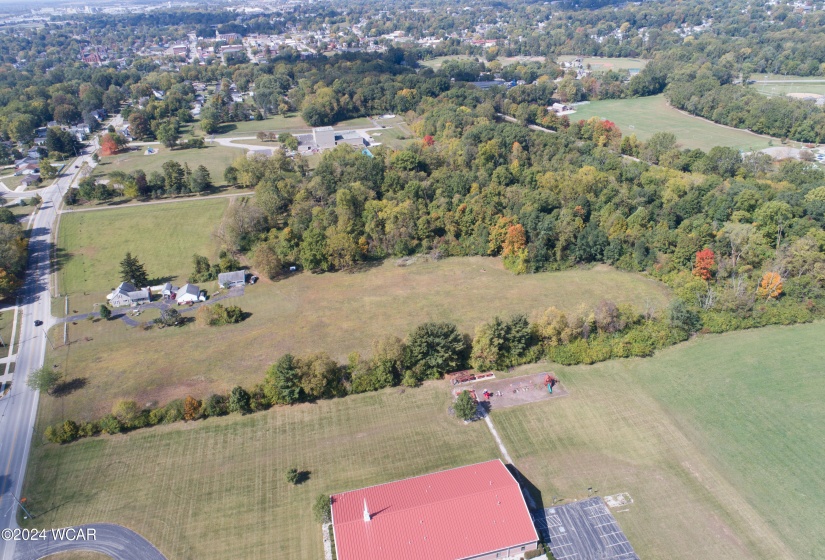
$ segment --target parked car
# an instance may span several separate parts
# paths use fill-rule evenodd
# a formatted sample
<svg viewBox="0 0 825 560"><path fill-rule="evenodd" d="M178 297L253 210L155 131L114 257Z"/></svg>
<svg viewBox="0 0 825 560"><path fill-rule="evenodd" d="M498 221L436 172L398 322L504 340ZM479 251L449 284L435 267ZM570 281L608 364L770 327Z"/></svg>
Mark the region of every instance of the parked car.
<svg viewBox="0 0 825 560"><path fill-rule="evenodd" d="M35 320L34 323L35 326L41 326L43 323L43 321L41 320Z"/></svg>

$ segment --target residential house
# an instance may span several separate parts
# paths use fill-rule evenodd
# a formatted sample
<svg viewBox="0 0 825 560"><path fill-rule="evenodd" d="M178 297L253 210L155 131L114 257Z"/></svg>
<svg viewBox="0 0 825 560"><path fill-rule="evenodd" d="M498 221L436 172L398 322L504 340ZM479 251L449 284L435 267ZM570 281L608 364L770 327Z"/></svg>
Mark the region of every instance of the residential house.
<svg viewBox="0 0 825 560"><path fill-rule="evenodd" d="M41 178L39 174L35 173L26 175L22 180L21 183L22 186L27 187L33 186L39 183Z"/></svg>
<svg viewBox="0 0 825 560"><path fill-rule="evenodd" d="M245 285L246 273L242 269L237 271L219 273L218 282L221 288L230 288Z"/></svg>
<svg viewBox="0 0 825 560"><path fill-rule="evenodd" d="M107 298L113 307L134 306L145 303L149 303L151 299L151 292L148 288L138 289L131 283L127 282L122 282Z"/></svg>

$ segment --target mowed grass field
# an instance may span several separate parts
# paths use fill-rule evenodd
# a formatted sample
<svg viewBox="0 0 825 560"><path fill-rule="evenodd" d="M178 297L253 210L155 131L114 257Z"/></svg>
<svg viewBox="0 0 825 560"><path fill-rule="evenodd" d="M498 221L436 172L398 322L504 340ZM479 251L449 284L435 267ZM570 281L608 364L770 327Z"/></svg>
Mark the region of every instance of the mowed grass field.
<svg viewBox="0 0 825 560"><path fill-rule="evenodd" d="M599 72L611 70L617 71L635 69L641 70L647 65L648 60L644 59L615 57L617 58L603 57L581 57L585 68L589 67L594 72ZM561 55L556 59L559 64L563 62L571 62L580 57L573 55Z"/></svg>
<svg viewBox="0 0 825 560"><path fill-rule="evenodd" d="M634 133L640 140L648 140L655 132L672 132L683 147L692 149L699 148L706 151L715 146L728 146L748 151L768 147L771 138L761 136L742 130L724 127L705 120L682 113L668 105L663 95L617 100L604 100L576 106L576 113L569 116L571 121L586 120L594 116L615 122L626 137ZM779 140L774 138L774 144L779 146Z"/></svg>
<svg viewBox="0 0 825 560"><path fill-rule="evenodd" d="M119 171L129 173L141 168L148 175L155 171L162 173L162 167L165 162L173 160L181 164L187 163L192 170L203 164L209 171L213 185L220 186L225 184L223 176L225 170L236 158L245 154L245 150L207 144L204 148L179 150L171 150L159 144L149 146L137 146L131 151L101 158L101 164L95 167L94 176L104 178L107 173L114 171ZM151 147L159 152L152 155L145 155L145 151Z"/></svg>
<svg viewBox="0 0 825 560"><path fill-rule="evenodd" d="M825 359L825 323L704 337L667 350L654 357L571 368L537 365L522 368L522 372L554 369L571 395L492 413L493 420L518 469L539 489L544 505L586 497L590 486L600 495L629 492L634 502L613 512L641 558L695 559L823 558L825 545L820 528L825 524L822 433L825 387L821 382L821 365ZM492 438L482 422L466 426L446 416L450 386L444 381L402 391L397 388L310 405L274 409L263 413L145 429L132 434L83 440L66 446L35 444L24 494L39 515L35 524L45 527L104 520L121 523L143 534L171 558L318 558L321 553L320 527L310 519L310 502L319 492L336 492L497 457ZM311 471L307 484L289 488L282 473L291 466Z"/></svg>
<svg viewBox="0 0 825 560"><path fill-rule="evenodd" d="M178 328L146 331L124 325L121 321L69 324L69 344L49 352L48 363L57 364L67 378L85 378L86 387L60 399L45 396L41 401L43 416L50 424L66 417L77 419L104 416L119 398L128 398L143 403L168 401L191 394L200 398L215 392L224 392L239 384L249 387L262 380L267 367L285 353L304 354L324 351L343 363L354 350L370 356L373 341L389 334L404 337L416 326L427 321L452 321L464 332L472 333L477 325L499 315L540 313L551 305L573 311L583 304L591 308L607 294L619 303L631 303L642 309L649 303L660 310L666 306L670 292L659 282L606 268L515 276L503 269L499 259L478 257L448 259L398 268L392 260L361 272L314 275L305 272L276 283L262 281L246 288L244 296L227 301L252 314L241 324L209 329L189 324ZM186 256L181 274L187 272L191 258ZM171 263L162 269L177 273ZM215 285L203 285L211 294ZM70 297L70 310L77 309ZM163 258L174 259L175 251Z"/></svg>
<svg viewBox="0 0 825 560"><path fill-rule="evenodd" d="M150 279L169 279L184 283L192 268L192 254L199 253L212 259L217 256L218 247L211 236L229 203L226 197L164 204L153 204L135 207L65 213L61 216L58 233L58 284L60 293L69 296L70 313L74 309L81 313L92 311L92 303L104 302L106 294L119 283L119 264L128 250L144 264Z"/></svg>
<svg viewBox="0 0 825 560"><path fill-rule="evenodd" d="M298 113L286 115L275 115L260 121L251 120L232 123L225 123L221 125L219 131L214 136L218 137L247 136L251 134L255 134L260 131L274 132L295 131L309 131L310 128ZM197 129L202 135L204 134L197 125Z"/></svg>
<svg viewBox="0 0 825 560"><path fill-rule="evenodd" d="M318 494L338 492L498 457L496 447L484 423L466 425L448 416L449 394L441 383L432 383L414 390L389 389L382 392L274 410L245 417L237 416L145 430L126 435L93 439L66 446L36 445L33 449L25 495L38 513L36 524L45 527L104 520L124 524L150 539L169 559L257 559L302 560L323 558L321 527L312 520L311 505ZM284 474L290 466L309 472L309 480L298 486L288 485Z"/></svg>
<svg viewBox="0 0 825 560"><path fill-rule="evenodd" d="M825 95L825 79L820 82L809 83L804 81L783 83L762 83L758 82L750 86L759 92L766 95L773 96L785 96L790 93L812 94Z"/></svg>

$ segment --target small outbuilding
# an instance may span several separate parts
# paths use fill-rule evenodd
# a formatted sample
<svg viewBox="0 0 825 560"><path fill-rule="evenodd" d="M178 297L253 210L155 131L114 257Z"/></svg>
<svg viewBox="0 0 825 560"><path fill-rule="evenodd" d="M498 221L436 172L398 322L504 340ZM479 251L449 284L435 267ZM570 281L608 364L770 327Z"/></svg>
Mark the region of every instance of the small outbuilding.
<svg viewBox="0 0 825 560"><path fill-rule="evenodd" d="M237 271L219 273L218 278L218 282L221 288L230 288L245 285L246 277L246 272L242 269Z"/></svg>
<svg viewBox="0 0 825 560"><path fill-rule="evenodd" d="M200 301L204 301L206 299L201 297L201 291L198 286L188 283L177 290L175 300L179 305L193 303Z"/></svg>

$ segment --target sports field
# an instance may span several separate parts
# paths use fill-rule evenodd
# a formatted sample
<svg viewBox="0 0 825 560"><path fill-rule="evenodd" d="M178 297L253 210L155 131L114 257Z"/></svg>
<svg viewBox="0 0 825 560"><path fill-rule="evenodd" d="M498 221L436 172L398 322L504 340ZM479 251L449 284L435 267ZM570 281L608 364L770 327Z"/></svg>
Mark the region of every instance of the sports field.
<svg viewBox="0 0 825 560"><path fill-rule="evenodd" d="M750 86L759 92L766 95L773 96L784 96L790 93L803 94L825 95L825 79L818 82L796 81L784 83L767 82L769 83L758 82Z"/></svg>
<svg viewBox="0 0 825 560"><path fill-rule="evenodd" d="M427 66L437 71L439 70L444 63L451 60L460 61L469 61L478 62L479 58L466 55L449 55L445 56L436 57L426 60L418 61L421 66Z"/></svg>
<svg viewBox="0 0 825 560"><path fill-rule="evenodd" d="M656 131L672 132L684 148L708 150L715 146L728 146L748 151L768 147L770 138L754 134L747 131L725 127L700 118L690 116L669 106L662 95L647 97L598 101L576 106L576 113L569 116L570 121L585 120L595 116L610 120L616 123L624 135L628 136L634 133L640 140L648 140ZM779 145L779 139L774 139L774 144Z"/></svg>
<svg viewBox="0 0 825 560"><path fill-rule="evenodd" d="M585 68L589 68L594 72L599 72L611 70L619 71L635 69L640 70L647 66L648 60L644 59L615 57L617 58L603 57L579 57L572 55L562 55L557 57L557 63L574 61L577 58L582 58L582 63Z"/></svg>
<svg viewBox="0 0 825 560"><path fill-rule="evenodd" d="M493 412L492 418L515 464L540 491L543 505L586 497L590 488L600 495L628 492L634 502L612 511L641 558L814 559L825 556L825 541L820 530L825 525L822 426L825 421L825 386L821 382L821 365L825 359L825 323L704 337L662 352L654 358L615 361L594 366L553 367L571 394L566 397ZM498 456L484 424L466 426L447 417L449 388L446 382L432 382L419 389L392 390L253 414L142 430L128 435L94 438L65 446L35 445L25 492L31 507L44 512L35 522L44 527L104 520L121 523L145 535L171 558L277 557L287 559L318 558L321 550L320 529L310 518L310 502L317 493L342 491ZM311 471L307 484L289 488L282 473L291 466ZM547 369L549 365L535 365L520 371Z"/></svg>

